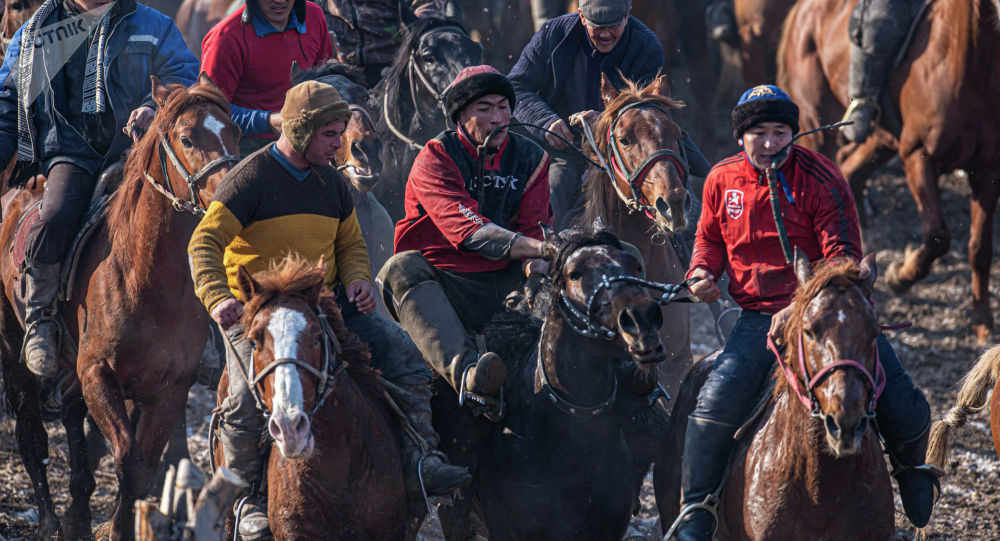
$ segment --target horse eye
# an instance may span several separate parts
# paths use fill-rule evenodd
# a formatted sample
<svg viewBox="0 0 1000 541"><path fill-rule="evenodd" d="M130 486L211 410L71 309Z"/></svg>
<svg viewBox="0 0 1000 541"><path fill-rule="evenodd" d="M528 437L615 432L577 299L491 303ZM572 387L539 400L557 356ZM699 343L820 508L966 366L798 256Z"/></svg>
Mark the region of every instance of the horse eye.
<svg viewBox="0 0 1000 541"><path fill-rule="evenodd" d="M428 64L432 63L436 60L435 59L433 55L429 53L426 53L422 55L422 61Z"/></svg>
<svg viewBox="0 0 1000 541"><path fill-rule="evenodd" d="M811 341L815 341L816 339L815 335L812 330L808 329L803 329L803 333L806 338Z"/></svg>
<svg viewBox="0 0 1000 541"><path fill-rule="evenodd" d="M184 136L185 137L181 137L181 142L184 147L189 149L194 147L193 143L188 137Z"/></svg>
<svg viewBox="0 0 1000 541"><path fill-rule="evenodd" d="M620 138L619 141L622 146L628 146L631 144L629 140L626 138Z"/></svg>
<svg viewBox="0 0 1000 541"><path fill-rule="evenodd" d="M318 336L315 340L314 345L315 347L319 347L321 344L321 338L319 337Z"/></svg>
<svg viewBox="0 0 1000 541"><path fill-rule="evenodd" d="M579 281L582 277L582 273L578 271L573 271L569 274L569 278L573 281Z"/></svg>
<svg viewBox="0 0 1000 541"><path fill-rule="evenodd" d="M255 350L257 349L257 345L256 341L252 339L247 339L249 346L250 344L251 349Z"/></svg>
<svg viewBox="0 0 1000 541"><path fill-rule="evenodd" d="M11 3L9 7L12 11L17 12L21 12L23 8L23 4L21 3Z"/></svg>

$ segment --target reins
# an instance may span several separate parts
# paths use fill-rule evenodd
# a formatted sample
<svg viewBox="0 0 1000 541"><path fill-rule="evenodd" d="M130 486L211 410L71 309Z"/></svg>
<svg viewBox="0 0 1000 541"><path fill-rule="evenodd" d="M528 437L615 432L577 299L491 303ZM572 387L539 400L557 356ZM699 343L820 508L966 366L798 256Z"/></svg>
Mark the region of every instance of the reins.
<svg viewBox="0 0 1000 541"><path fill-rule="evenodd" d="M156 190L170 201L174 209L179 212L188 212L196 216L203 216L206 211L198 201L196 186L203 178L209 175L222 165L236 163L240 161L238 156L227 154L212 160L195 173L190 173L173 150L162 131L158 133L159 139L158 146L160 150L159 155L161 168L165 185L158 182L146 171L143 176ZM185 200L175 194L171 185L167 162L168 157L175 171L181 175L189 187L189 199Z"/></svg>

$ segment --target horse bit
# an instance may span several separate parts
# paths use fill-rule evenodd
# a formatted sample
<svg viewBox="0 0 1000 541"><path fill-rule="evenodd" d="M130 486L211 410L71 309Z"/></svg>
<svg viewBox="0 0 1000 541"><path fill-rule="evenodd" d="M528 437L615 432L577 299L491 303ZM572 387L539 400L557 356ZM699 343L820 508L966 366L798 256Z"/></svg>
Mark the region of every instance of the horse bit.
<svg viewBox="0 0 1000 541"><path fill-rule="evenodd" d="M207 212L201 206L196 194L196 186L202 179L210 174L221 165L240 162L239 156L229 154L221 156L209 162L194 174L190 173L182 163L161 131L159 135L160 159L161 168L165 181L165 186L156 181L148 172L144 172L145 179L160 193L170 200L175 210L179 212L185 211L197 216L202 216ZM174 192L171 186L169 173L167 167L167 157L175 169L184 179L188 183L190 199L186 200L178 197Z"/></svg>
<svg viewBox="0 0 1000 541"><path fill-rule="evenodd" d="M656 163L667 159L675 167L682 181L686 186L689 174L688 162L683 144L678 145L680 152L667 149L660 149L646 157L635 170L630 170L622 155L618 138L615 134L617 124L628 110L633 109L653 108L660 111L669 117L668 112L659 102L644 100L625 105L617 114L608 127L607 142L610 152L606 157L600 152L592 132L587 122L581 119L581 124L586 138L598 158L601 167L608 176L619 197L631 212L643 212L650 220L655 219L656 208L651 205L641 189L649 172ZM631 195L624 194L617 182L618 177L626 180Z"/></svg>

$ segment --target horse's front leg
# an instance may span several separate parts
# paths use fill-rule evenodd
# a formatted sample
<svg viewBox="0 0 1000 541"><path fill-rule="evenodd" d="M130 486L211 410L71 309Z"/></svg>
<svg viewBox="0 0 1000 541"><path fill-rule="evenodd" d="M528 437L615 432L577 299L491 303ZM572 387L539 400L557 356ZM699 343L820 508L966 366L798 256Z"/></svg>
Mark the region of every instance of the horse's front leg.
<svg viewBox="0 0 1000 541"><path fill-rule="evenodd" d="M124 394L107 361L81 356L78 360L78 373L87 407L98 426L109 442L119 484L118 502L110 523L111 530L109 534L112 541L133 538L134 501L146 494L151 477L151 471L148 467L136 440L132 423L126 409ZM87 347L81 343L81 352L87 351ZM150 412L149 416L155 416L156 412Z"/></svg>
<svg viewBox="0 0 1000 541"><path fill-rule="evenodd" d="M92 516L89 504L90 498L95 488L95 481L88 457L88 443L84 428L87 407L78 388L63 397L62 422L66 431L69 450L71 476L70 481L71 502L64 518L64 529L67 539L92 539L91 526Z"/></svg>
<svg viewBox="0 0 1000 541"><path fill-rule="evenodd" d="M950 246L951 234L944 219L938 183L938 172L922 154L922 148L908 154L904 161L904 168L908 184L922 222L923 238L922 245L915 250L907 250L903 263L893 262L886 272L886 280L891 289L898 294L904 293L915 283L928 275L934 261L946 253Z"/></svg>
<svg viewBox="0 0 1000 541"><path fill-rule="evenodd" d="M993 219L1000 190L995 178L970 172L970 182L972 190L971 209L971 230L968 244L969 260L973 273L972 279L973 303L971 322L973 330L980 345L989 344L993 323L992 312L990 308L989 277L992 255L993 229Z"/></svg>

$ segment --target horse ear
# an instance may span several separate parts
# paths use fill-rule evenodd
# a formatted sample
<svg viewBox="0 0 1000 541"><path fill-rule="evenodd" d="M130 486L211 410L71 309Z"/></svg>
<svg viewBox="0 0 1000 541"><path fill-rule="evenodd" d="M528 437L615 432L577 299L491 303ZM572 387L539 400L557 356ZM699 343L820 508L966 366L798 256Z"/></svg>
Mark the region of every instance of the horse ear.
<svg viewBox="0 0 1000 541"><path fill-rule="evenodd" d="M613 85L604 73L602 73L601 80L601 95L605 104L612 102L616 98L617 98L620 92Z"/></svg>
<svg viewBox="0 0 1000 541"><path fill-rule="evenodd" d="M214 88L218 88L214 81L211 78L205 71L201 71L198 78L198 84L203 85L210 86Z"/></svg>
<svg viewBox="0 0 1000 541"><path fill-rule="evenodd" d="M809 282L813 275L809 259L805 252L800 247L796 246L794 260L794 267L796 276L799 282L803 286Z"/></svg>
<svg viewBox="0 0 1000 541"><path fill-rule="evenodd" d="M297 77L301 75L306 70L302 70L298 64L297 61L293 61L293 63L290 69L290 80L295 81Z"/></svg>
<svg viewBox="0 0 1000 541"><path fill-rule="evenodd" d="M592 229L593 235L603 231L607 230L607 227L602 217L598 216L592 223Z"/></svg>
<svg viewBox="0 0 1000 541"><path fill-rule="evenodd" d="M860 277L863 279L870 290L874 290L875 283L877 279L878 272L876 262L876 258L874 253L870 253L861 260L860 267Z"/></svg>
<svg viewBox="0 0 1000 541"><path fill-rule="evenodd" d="M667 77L665 74L657 77L652 86L655 88L656 93L660 96L668 98L672 97L669 85L667 81Z"/></svg>
<svg viewBox="0 0 1000 541"><path fill-rule="evenodd" d="M237 271L237 286L244 301L247 302L251 299L260 288L259 284L251 275L243 265L239 265Z"/></svg>
<svg viewBox="0 0 1000 541"><path fill-rule="evenodd" d="M161 108L163 107L169 95L169 91L167 87L161 83L160 79L154 75L150 75L151 83L151 94L156 104Z"/></svg>

